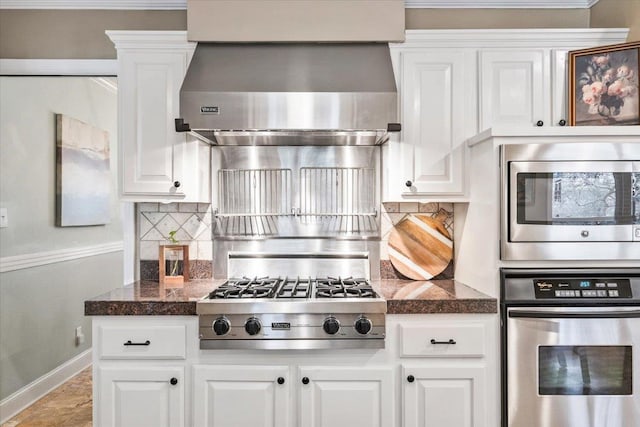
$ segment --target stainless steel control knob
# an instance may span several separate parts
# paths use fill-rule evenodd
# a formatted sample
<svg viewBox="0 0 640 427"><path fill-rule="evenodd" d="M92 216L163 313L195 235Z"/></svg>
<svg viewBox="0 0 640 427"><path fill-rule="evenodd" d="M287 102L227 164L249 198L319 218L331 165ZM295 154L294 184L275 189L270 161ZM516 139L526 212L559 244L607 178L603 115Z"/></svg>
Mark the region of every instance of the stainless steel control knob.
<svg viewBox="0 0 640 427"><path fill-rule="evenodd" d="M331 317L326 318L323 323L323 329L326 333L330 335L334 335L338 332L340 328L340 324L339 322L335 317L331 316Z"/></svg>
<svg viewBox="0 0 640 427"><path fill-rule="evenodd" d="M212 327L217 336L218 335L224 335L228 333L230 329L230 324L229 322L226 318L222 317L218 317L214 322Z"/></svg>
<svg viewBox="0 0 640 427"><path fill-rule="evenodd" d="M368 334L371 331L372 327L372 322L367 318L363 316L364 317L361 317L357 320L356 321L354 325L355 329L359 334L364 335Z"/></svg>
<svg viewBox="0 0 640 427"><path fill-rule="evenodd" d="M247 320L245 324L245 331L250 335L256 335L260 332L261 328L261 324L259 320L257 318L253 317Z"/></svg>

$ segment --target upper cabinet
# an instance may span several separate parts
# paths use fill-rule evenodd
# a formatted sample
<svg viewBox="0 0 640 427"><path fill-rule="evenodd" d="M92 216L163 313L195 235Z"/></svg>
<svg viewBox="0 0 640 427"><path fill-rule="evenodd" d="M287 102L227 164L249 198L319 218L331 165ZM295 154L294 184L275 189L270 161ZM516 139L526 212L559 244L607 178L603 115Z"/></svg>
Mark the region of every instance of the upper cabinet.
<svg viewBox="0 0 640 427"><path fill-rule="evenodd" d="M425 195L432 194L462 196L465 190L463 170L466 156L465 139L474 134L473 105L475 98L475 63L474 52L467 50L449 51L441 49L397 49L393 56L400 87L400 107L403 126L402 141L399 145L399 161L392 163L389 173L394 193L402 195Z"/></svg>
<svg viewBox="0 0 640 427"><path fill-rule="evenodd" d="M118 137L119 159L119 188L122 199L134 201L178 201L207 202L211 199L209 178L210 147L187 134L175 132L174 119L180 117L179 104L181 85L196 44L187 41L186 32L129 31L109 31L108 35L116 46L118 59L118 84L119 132Z"/></svg>
<svg viewBox="0 0 640 427"><path fill-rule="evenodd" d="M383 160L383 201L469 201L467 172L468 153L465 141L485 129L497 126L563 126L567 124L567 51L588 47L625 42L628 29L545 29L525 30L407 30L405 43L390 45L399 96L399 108L402 133L393 137L385 148Z"/></svg>

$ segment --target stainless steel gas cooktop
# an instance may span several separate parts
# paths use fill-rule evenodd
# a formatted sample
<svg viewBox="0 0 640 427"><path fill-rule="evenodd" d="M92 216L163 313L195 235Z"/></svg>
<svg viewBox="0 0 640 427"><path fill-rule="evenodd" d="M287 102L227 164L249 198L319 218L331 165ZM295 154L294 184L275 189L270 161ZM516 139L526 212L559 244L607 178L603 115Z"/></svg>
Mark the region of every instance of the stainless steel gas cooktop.
<svg viewBox="0 0 640 427"><path fill-rule="evenodd" d="M229 279L196 304L199 317L200 349L227 349L231 348L274 349L361 348L384 348L386 301L377 294L368 280L362 278L342 277L304 278L243 277Z"/></svg>

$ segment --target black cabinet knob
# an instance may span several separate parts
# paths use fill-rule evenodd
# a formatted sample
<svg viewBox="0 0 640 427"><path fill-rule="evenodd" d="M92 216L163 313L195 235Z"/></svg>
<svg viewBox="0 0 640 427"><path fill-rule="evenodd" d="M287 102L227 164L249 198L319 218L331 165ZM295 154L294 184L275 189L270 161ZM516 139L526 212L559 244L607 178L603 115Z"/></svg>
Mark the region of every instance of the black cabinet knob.
<svg viewBox="0 0 640 427"><path fill-rule="evenodd" d="M180 181L175 181L174 184L173 184L175 188L179 188L181 185Z"/></svg>
<svg viewBox="0 0 640 427"><path fill-rule="evenodd" d="M562 119L557 123L561 126L565 126L566 124L566 120Z"/></svg>
<svg viewBox="0 0 640 427"><path fill-rule="evenodd" d="M308 385L310 381L308 377L303 377L302 379L302 383L306 385L307 383Z"/></svg>
<svg viewBox="0 0 640 427"><path fill-rule="evenodd" d="M176 385L178 383L178 379L174 377L170 379L170 384L172 385Z"/></svg>
<svg viewBox="0 0 640 427"><path fill-rule="evenodd" d="M282 377L278 377L277 379L277 383L281 385L285 383L285 379Z"/></svg>
<svg viewBox="0 0 640 427"><path fill-rule="evenodd" d="M413 383L415 381L415 377L413 375L409 375L407 378L407 381L411 383Z"/></svg>
<svg viewBox="0 0 640 427"><path fill-rule="evenodd" d="M544 123L542 120L538 120L536 123L536 126L541 127L545 124Z"/></svg>
<svg viewBox="0 0 640 427"><path fill-rule="evenodd" d="M405 185L410 188L410 186L411 188L413 184L412 181L408 180L409 181L406 181Z"/></svg>

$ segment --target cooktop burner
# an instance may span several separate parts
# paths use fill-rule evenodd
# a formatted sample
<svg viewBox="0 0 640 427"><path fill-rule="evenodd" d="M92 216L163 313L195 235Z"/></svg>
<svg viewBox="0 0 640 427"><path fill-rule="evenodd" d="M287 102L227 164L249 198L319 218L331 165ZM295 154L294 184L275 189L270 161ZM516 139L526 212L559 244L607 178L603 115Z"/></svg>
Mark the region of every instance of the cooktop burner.
<svg viewBox="0 0 640 427"><path fill-rule="evenodd" d="M328 277L330 278L317 279L316 288L316 298L345 298L349 297L362 298L374 298L377 296L368 281L363 278L344 278L346 279Z"/></svg>
<svg viewBox="0 0 640 427"><path fill-rule="evenodd" d="M320 298L375 298L379 297L365 278L336 278L332 277L320 278L275 278L265 277L252 279L244 277L242 278L231 278L219 287L209 294L209 299L248 299L259 298L266 299L270 298L287 299L306 299L311 297Z"/></svg>

